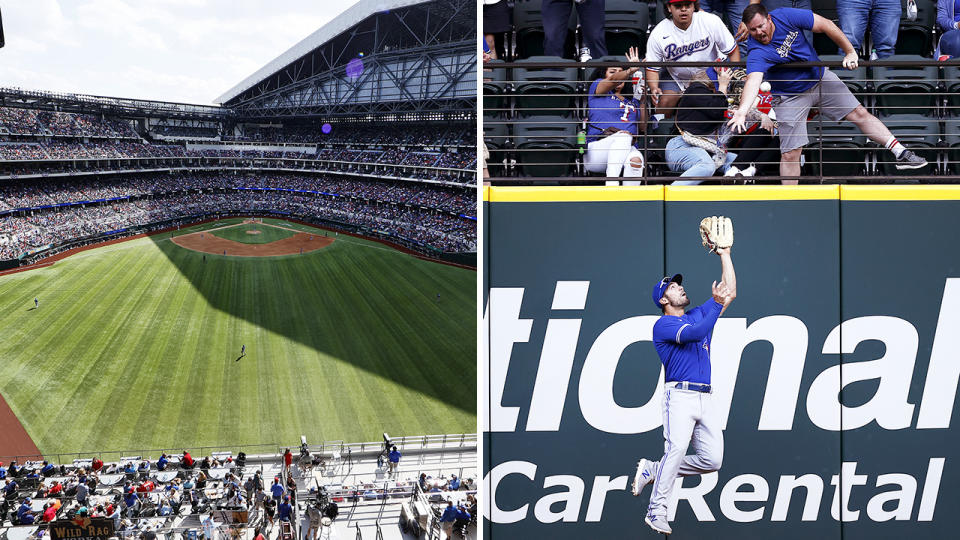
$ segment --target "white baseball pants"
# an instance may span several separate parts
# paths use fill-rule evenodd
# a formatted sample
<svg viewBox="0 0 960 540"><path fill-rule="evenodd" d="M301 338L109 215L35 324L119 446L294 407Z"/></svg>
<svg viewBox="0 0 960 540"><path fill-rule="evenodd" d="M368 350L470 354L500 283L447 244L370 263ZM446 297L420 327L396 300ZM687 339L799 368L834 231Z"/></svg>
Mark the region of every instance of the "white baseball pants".
<svg viewBox="0 0 960 540"><path fill-rule="evenodd" d="M625 177L641 177L643 173L643 155L639 150L633 147L633 138L629 133L619 132L599 140L589 143L584 159L585 169L590 172L597 173L605 172L606 177L620 177L622 170ZM639 158L640 164L638 165L632 162L632 158Z"/></svg>
<svg viewBox="0 0 960 540"><path fill-rule="evenodd" d="M657 472L651 496L648 515L667 517L667 506L677 476L687 476L703 474L719 470L722 464L723 448L723 437L719 415L712 403L712 394L669 387L673 383L666 383L663 404L663 430L665 441L665 452L661 461L653 466ZM696 455L685 455L691 442L696 451Z"/></svg>

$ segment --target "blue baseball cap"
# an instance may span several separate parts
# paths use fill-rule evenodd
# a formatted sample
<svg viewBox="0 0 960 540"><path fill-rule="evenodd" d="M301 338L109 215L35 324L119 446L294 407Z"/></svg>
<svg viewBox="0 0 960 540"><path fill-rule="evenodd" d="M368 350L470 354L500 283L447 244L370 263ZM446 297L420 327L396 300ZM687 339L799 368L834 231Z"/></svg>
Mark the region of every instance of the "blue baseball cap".
<svg viewBox="0 0 960 540"><path fill-rule="evenodd" d="M653 288L652 297L654 303L658 309L662 310L662 305L660 304L660 300L663 296L664 293L671 283L675 282L679 285L682 284L682 274L676 274L672 277L665 277L656 283Z"/></svg>

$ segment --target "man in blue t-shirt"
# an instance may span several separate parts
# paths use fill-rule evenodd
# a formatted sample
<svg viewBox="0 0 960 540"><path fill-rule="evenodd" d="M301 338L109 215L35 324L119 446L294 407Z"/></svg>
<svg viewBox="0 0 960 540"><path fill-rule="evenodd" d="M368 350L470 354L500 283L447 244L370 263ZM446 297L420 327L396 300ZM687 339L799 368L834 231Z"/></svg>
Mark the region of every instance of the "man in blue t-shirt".
<svg viewBox="0 0 960 540"><path fill-rule="evenodd" d="M664 455L659 462L643 459L638 462L631 493L637 496L646 484L654 483L645 521L655 531L665 534L672 532L667 519L669 503L676 477L698 475L720 470L723 453L722 420L712 402L710 347L714 325L736 296L736 278L731 256L731 248L716 249L721 261L721 282L712 285L712 298L702 305L684 312L690 301L682 285L682 274L666 277L654 284L652 297L654 304L664 313L653 326L653 342L664 368ZM692 443L697 454L686 456L687 448Z"/></svg>
<svg viewBox="0 0 960 540"><path fill-rule="evenodd" d="M778 122L781 154L780 172L784 183L797 183L800 172L800 157L804 146L809 143L807 132L808 113L812 107L817 107L822 118L833 121L846 120L852 122L873 141L891 151L896 158L896 169L917 169L927 166L927 161L903 147L882 122L866 110L838 77L826 67L785 67L780 64L802 61L820 61L803 30L825 34L844 51L843 66L850 70L857 69L859 59L852 45L835 23L808 10L788 8L776 9L768 13L762 4L752 4L743 11L743 20L750 36L748 40L747 76L739 108L727 124L739 133L745 129L746 115L756 96L765 74L773 95L773 108Z"/></svg>

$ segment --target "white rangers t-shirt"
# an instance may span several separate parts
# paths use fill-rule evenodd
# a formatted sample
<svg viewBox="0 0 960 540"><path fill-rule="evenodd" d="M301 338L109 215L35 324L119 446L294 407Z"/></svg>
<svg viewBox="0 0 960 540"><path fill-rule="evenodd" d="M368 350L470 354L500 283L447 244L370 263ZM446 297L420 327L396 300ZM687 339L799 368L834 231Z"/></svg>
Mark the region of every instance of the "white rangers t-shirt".
<svg viewBox="0 0 960 540"><path fill-rule="evenodd" d="M733 36L719 17L713 14L702 11L693 12L689 27L685 30L679 29L671 19L664 19L651 31L647 44L646 62L685 61L711 62L721 58L726 58L737 46ZM666 69L683 91L686 85L697 70L704 70L706 66L694 67L646 68L658 72Z"/></svg>

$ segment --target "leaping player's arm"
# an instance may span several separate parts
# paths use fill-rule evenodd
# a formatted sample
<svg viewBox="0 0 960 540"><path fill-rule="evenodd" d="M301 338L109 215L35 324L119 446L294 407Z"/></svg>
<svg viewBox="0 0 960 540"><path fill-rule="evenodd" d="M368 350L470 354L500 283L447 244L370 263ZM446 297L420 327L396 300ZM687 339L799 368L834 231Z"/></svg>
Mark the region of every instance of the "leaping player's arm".
<svg viewBox="0 0 960 540"><path fill-rule="evenodd" d="M721 259L722 272L721 283L726 289L726 293L722 300L723 307L720 313L721 316L725 310L736 297L736 278L731 253L732 248L724 248L718 249L717 252Z"/></svg>

